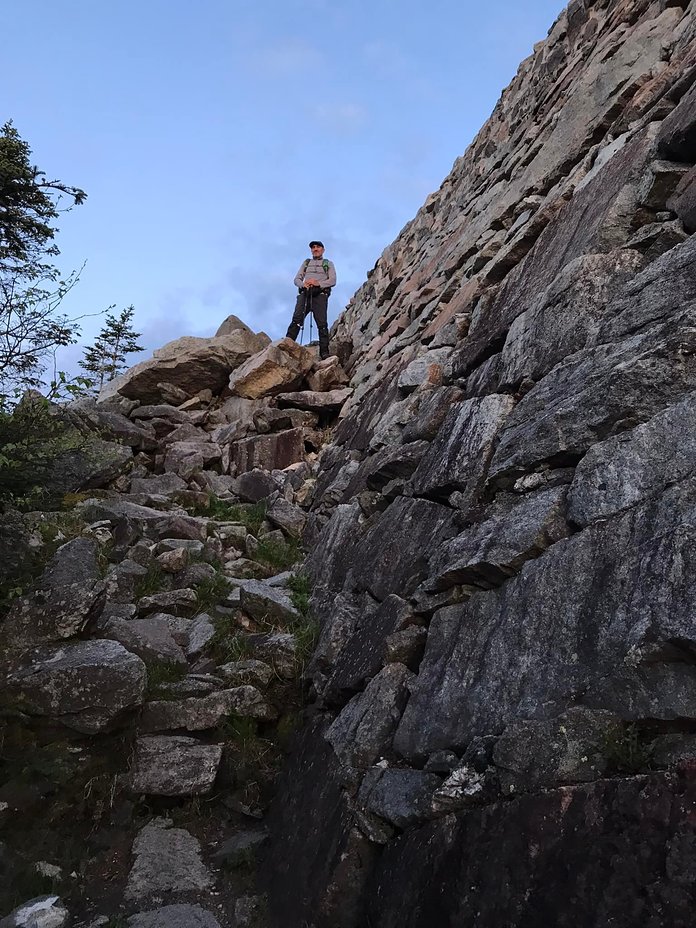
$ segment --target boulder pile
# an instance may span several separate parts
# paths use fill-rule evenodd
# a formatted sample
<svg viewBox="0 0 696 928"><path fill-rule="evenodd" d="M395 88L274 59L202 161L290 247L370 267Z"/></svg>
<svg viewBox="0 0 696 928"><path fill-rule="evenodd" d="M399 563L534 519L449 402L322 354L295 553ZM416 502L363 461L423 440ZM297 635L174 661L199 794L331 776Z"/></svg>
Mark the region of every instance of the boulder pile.
<svg viewBox="0 0 696 928"><path fill-rule="evenodd" d="M127 373L96 400L78 400L62 413L85 433L90 453L57 465L70 512L30 513L22 518L28 549L41 547L48 556L41 574L13 600L2 624L1 698L38 754L57 752L83 792L78 803L99 817L101 846L127 838L134 862L126 855L119 868L120 894L111 907L98 898L99 870L106 862L79 818L61 826L85 842L80 881L66 886L58 823L44 852L57 873L46 885L60 893L19 902L10 925L34 909L50 925L65 925L69 912L100 919L124 915L130 924L251 924L260 909L246 865L266 836L260 823L281 751L278 732L293 725L302 702L302 670L315 632L307 610L306 580L297 567L321 449L351 391L336 357L320 361L313 350L286 339L271 343L230 316L214 339L179 339ZM16 786L0 782L0 819L6 832L34 831L26 813L54 815L54 801L42 792L27 802L26 767ZM213 823L193 834L166 818L140 829L132 809L154 801L171 816L200 802L215 803L221 787L226 798ZM238 866L245 876L221 887L222 897L211 911L210 896L221 867ZM32 862L10 842L2 864L11 875ZM109 804L85 802L105 775L109 780ZM26 766L26 752L9 738L11 749ZM165 893L172 905L154 909Z"/></svg>

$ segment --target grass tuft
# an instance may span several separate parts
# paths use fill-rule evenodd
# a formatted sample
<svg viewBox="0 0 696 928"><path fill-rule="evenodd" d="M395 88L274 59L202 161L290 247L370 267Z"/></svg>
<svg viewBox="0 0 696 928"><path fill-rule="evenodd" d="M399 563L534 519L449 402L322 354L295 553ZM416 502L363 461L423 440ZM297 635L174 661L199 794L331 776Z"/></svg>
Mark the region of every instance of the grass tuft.
<svg viewBox="0 0 696 928"><path fill-rule="evenodd" d="M198 612L207 612L214 609L226 598L229 593L230 587L228 582L222 573L217 572L213 577L207 578L196 584L194 588L198 597Z"/></svg>
<svg viewBox="0 0 696 928"><path fill-rule="evenodd" d="M153 595L163 591L165 587L165 575L159 564L154 563L147 568L147 572L135 585L135 594L136 598Z"/></svg>
<svg viewBox="0 0 696 928"><path fill-rule="evenodd" d="M291 600L295 608L304 616L309 615L309 602L312 592L311 582L307 574L299 572L292 577L288 583L288 587L291 591Z"/></svg>
<svg viewBox="0 0 696 928"><path fill-rule="evenodd" d="M265 566L282 570L286 570L293 566L304 556L297 541L283 542L261 538L257 549L252 558Z"/></svg>

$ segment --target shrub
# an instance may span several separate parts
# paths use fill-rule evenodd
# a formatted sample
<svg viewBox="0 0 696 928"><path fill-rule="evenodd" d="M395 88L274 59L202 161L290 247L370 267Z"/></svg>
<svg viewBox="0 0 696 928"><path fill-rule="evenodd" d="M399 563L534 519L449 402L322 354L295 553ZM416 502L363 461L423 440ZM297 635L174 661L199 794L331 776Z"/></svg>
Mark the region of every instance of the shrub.
<svg viewBox="0 0 696 928"><path fill-rule="evenodd" d="M23 511L38 507L48 494L47 480L56 461L64 452L82 449L85 440L82 434L51 412L50 404L42 397L33 395L26 398L10 411L7 407L0 407L0 505L12 505Z"/></svg>

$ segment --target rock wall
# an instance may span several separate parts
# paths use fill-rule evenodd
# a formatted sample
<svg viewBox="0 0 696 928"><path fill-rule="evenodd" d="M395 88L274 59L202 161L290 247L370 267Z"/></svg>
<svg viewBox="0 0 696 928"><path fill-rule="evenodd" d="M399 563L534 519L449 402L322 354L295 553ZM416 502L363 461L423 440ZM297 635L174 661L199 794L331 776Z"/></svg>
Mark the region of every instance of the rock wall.
<svg viewBox="0 0 696 928"><path fill-rule="evenodd" d="M385 252L334 328L333 341L355 388L330 444L322 453L307 531L314 611L323 630L310 667L313 717L295 748L274 807L264 876L274 926L381 926L688 925L695 860L693 757L696 750L696 588L694 584L696 337L696 9L686 0L573 0L503 95L492 116L441 186Z"/></svg>

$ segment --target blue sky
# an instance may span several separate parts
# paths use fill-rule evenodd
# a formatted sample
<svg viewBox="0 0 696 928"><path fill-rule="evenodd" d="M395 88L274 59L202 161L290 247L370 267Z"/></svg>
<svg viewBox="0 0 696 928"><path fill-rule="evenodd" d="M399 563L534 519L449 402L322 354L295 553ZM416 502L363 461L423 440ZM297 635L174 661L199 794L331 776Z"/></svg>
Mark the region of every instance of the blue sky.
<svg viewBox="0 0 696 928"><path fill-rule="evenodd" d="M67 271L87 263L64 308L74 316L135 304L137 325L149 350L183 334L210 335L230 312L275 338L285 333L294 301L293 278L312 238L321 238L337 267L339 281L329 304L333 321L381 253L442 180L484 122L521 61L545 35L564 4L559 0L429 0L346 0L257 0L256 5L227 0L119 0L5 0L0 78L4 100L0 121L10 118L33 150L33 160L50 175L87 190L87 203L60 218L60 266ZM83 342L97 333L100 319L86 319ZM70 369L78 353L72 348L59 361Z"/></svg>

